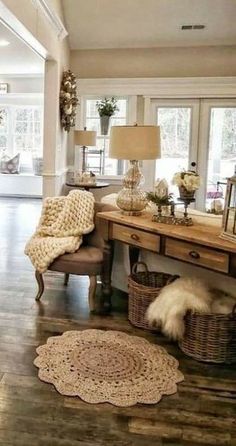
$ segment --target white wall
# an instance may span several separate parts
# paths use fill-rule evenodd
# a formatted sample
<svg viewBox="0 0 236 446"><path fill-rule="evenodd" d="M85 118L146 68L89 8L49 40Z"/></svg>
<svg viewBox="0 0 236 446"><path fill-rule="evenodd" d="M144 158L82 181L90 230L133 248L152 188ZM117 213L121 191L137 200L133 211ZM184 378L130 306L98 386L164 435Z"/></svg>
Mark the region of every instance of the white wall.
<svg viewBox="0 0 236 446"><path fill-rule="evenodd" d="M1 72L0 75L0 83L7 83L8 85L8 93L11 94L28 93L26 94L33 93L39 93L43 94L44 88L44 74L42 71L42 74L35 77L33 76L27 76L29 77L21 76L1 75ZM0 98L3 98L4 95L1 95Z"/></svg>
<svg viewBox="0 0 236 446"><path fill-rule="evenodd" d="M71 52L71 69L82 78L113 78L168 77L187 77L220 76L236 76L236 46L206 46L204 47L149 48L129 49L79 50L75 50Z"/></svg>
<svg viewBox="0 0 236 446"><path fill-rule="evenodd" d="M230 293L236 297L236 279L202 268L169 258L143 250L141 252L140 259L146 263L150 271L155 271L164 272L172 274L177 274L183 277L196 277L206 282L211 287L220 289L226 292ZM115 253L113 266L112 285L117 288L127 292L127 277L130 272L129 268L128 251L127 245L123 245L118 242L115 245Z"/></svg>

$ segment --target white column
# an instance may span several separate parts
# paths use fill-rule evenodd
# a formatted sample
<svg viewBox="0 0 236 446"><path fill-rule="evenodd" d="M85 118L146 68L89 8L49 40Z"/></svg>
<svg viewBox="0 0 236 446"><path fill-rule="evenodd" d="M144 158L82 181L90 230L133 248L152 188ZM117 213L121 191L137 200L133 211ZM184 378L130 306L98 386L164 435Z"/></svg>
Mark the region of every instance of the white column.
<svg viewBox="0 0 236 446"><path fill-rule="evenodd" d="M53 60L47 60L45 64L44 102L44 127L43 150L44 169L43 176L43 197L56 195L56 166L58 133L59 117L59 71L58 63Z"/></svg>

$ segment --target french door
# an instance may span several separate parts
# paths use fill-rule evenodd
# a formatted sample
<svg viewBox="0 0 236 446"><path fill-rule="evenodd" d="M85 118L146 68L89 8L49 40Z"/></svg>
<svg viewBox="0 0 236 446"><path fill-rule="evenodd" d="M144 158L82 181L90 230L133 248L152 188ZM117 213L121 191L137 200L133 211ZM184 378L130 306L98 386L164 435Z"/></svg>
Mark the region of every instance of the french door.
<svg viewBox="0 0 236 446"><path fill-rule="evenodd" d="M203 100L201 107L201 122L199 134L198 151L199 155L198 160L198 170L201 176L201 187L197 195L198 203L198 208L205 211L208 199L212 191L219 191L224 197L226 179L235 173L236 159L236 100Z"/></svg>
<svg viewBox="0 0 236 446"><path fill-rule="evenodd" d="M234 175L236 163L236 100L221 100L175 99L157 100L151 100L151 114L153 123L161 126L161 146L162 152L161 159L157 160L155 175L156 178L165 177L170 184L175 171L186 169L192 169L192 163L196 163L196 168L201 178L201 186L196 195L196 208L205 212L208 197L212 191L221 190L223 195L225 185L226 177ZM171 186L171 191L176 193L175 187Z"/></svg>

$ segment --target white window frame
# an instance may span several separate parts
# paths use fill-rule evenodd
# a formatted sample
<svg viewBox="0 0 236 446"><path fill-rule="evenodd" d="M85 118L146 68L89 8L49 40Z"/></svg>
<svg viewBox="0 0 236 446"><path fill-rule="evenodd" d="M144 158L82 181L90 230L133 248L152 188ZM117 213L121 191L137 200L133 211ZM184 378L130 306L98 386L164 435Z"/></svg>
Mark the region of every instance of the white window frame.
<svg viewBox="0 0 236 446"><path fill-rule="evenodd" d="M189 169L192 161L197 163L197 170L201 178L201 185L196 195L196 201L194 207L199 210L205 212L206 208L207 175L208 171L209 146L210 126L210 116L211 108L222 107L236 107L236 99L204 99L198 98L193 99L153 99L150 103L150 115L152 124L156 124L156 113L158 107L183 106L192 106L192 122L190 140ZM157 176L161 177L154 167L153 176L150 176L150 166L149 168L149 176L147 176L151 189L153 186L153 182Z"/></svg>
<svg viewBox="0 0 236 446"><path fill-rule="evenodd" d="M16 134L14 132L15 117L15 113L16 109L23 108L37 109L40 108L42 113L42 121L41 126L42 124L41 141L41 154L43 157L43 104L41 103L36 104L26 103L21 103L17 104L18 101L14 102L14 100L12 101L4 102L0 101L0 109L7 109L8 111L8 130L7 143L6 154L10 156L14 156L18 151L18 150L14 148L14 139ZM23 173L28 171L28 165L20 164L21 166L21 172Z"/></svg>
<svg viewBox="0 0 236 446"><path fill-rule="evenodd" d="M76 121L77 122L76 127L78 129L82 129L85 127L86 119L86 100L99 100L105 97L109 97L114 96L118 99L127 99L127 112L126 125L134 125L137 121L137 96L131 95L133 96L111 93L107 94L103 94L99 93L100 94L88 95L84 95L80 97L80 108L78 109ZM107 180L113 184L122 184L123 174L119 175L104 175L98 176L98 179ZM124 161L124 174L128 165L128 161ZM75 165L78 165L77 154L75 154Z"/></svg>
<svg viewBox="0 0 236 446"><path fill-rule="evenodd" d="M201 175L201 186L198 192L196 202L196 207L200 210L205 211L205 203L207 188L208 165L209 151L210 124L211 108L232 107L236 107L236 99L232 99L205 99L201 100L200 123L199 129L199 133L198 168L199 172L205 173Z"/></svg>

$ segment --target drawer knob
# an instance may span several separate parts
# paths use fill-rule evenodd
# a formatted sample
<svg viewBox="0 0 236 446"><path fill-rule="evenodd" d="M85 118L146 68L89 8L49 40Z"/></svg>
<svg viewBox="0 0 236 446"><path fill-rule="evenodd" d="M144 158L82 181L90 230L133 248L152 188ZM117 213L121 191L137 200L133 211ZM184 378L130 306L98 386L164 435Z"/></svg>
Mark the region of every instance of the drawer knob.
<svg viewBox="0 0 236 446"><path fill-rule="evenodd" d="M196 251L190 251L189 254L189 256L195 259L199 259L200 258L200 254Z"/></svg>
<svg viewBox="0 0 236 446"><path fill-rule="evenodd" d="M131 238L136 241L139 241L140 239L138 235L136 234L131 234Z"/></svg>

